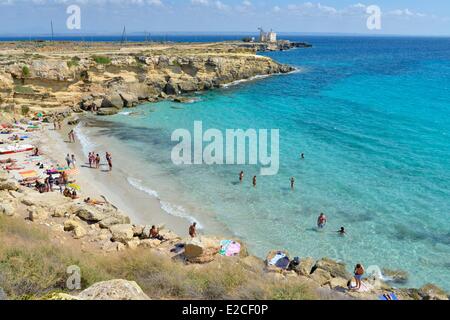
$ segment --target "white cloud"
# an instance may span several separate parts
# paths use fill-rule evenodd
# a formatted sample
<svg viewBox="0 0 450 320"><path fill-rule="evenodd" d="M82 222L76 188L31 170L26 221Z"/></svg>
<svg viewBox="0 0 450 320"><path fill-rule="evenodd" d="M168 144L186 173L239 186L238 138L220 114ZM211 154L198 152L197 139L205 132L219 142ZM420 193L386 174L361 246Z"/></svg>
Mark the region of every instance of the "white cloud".
<svg viewBox="0 0 450 320"><path fill-rule="evenodd" d="M217 9L223 11L229 10L230 8L229 6L220 1L216 1L214 4Z"/></svg>
<svg viewBox="0 0 450 320"><path fill-rule="evenodd" d="M191 0L191 4L196 5L207 6L209 5L209 1L207 0Z"/></svg>

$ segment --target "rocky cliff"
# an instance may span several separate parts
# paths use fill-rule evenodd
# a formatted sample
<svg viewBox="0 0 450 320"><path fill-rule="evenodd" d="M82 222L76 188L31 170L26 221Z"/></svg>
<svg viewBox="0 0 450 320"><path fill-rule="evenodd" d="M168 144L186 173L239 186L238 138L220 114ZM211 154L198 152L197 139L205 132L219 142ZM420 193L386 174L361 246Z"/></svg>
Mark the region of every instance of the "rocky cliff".
<svg viewBox="0 0 450 320"><path fill-rule="evenodd" d="M240 80L250 79L256 76L293 72L293 67L280 64L269 58L256 55L254 48L246 48L238 45L223 43L199 44L135 44L123 46L101 43L88 45L69 43L31 43L19 44L13 43L0 45L0 104L3 109L38 110L44 108L65 108L92 110L102 114L112 114L125 107L132 107L143 101L156 101L160 99L169 99L187 93L211 89Z"/></svg>

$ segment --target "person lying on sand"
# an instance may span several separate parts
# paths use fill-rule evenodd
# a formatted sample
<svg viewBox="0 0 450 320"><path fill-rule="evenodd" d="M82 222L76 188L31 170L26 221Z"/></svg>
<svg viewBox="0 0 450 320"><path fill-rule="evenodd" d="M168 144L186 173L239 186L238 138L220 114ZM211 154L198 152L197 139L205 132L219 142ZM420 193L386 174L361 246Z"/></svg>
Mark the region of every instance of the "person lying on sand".
<svg viewBox="0 0 450 320"><path fill-rule="evenodd" d="M71 198L74 200L78 199L79 197L77 194L77 193L74 189L71 194Z"/></svg>
<svg viewBox="0 0 450 320"><path fill-rule="evenodd" d="M104 201L92 199L89 197L85 199L84 202L91 205L103 205L107 203Z"/></svg>
<svg viewBox="0 0 450 320"><path fill-rule="evenodd" d="M14 163L18 161L17 160L10 158L6 159L0 160L0 164Z"/></svg>

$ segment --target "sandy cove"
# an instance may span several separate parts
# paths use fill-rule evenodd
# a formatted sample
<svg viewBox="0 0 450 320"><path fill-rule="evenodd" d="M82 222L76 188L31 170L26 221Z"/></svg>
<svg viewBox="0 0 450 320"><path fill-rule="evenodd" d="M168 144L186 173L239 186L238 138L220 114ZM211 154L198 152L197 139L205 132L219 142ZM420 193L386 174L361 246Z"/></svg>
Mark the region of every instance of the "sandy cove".
<svg viewBox="0 0 450 320"><path fill-rule="evenodd" d="M324 297L336 299L379 299L380 295L394 293L400 300L415 299L448 299L446 293L432 285L427 285L420 289L404 289L394 288L387 284L372 277L365 279L363 288L358 291L347 289L347 283L352 277L344 264L325 258L316 261L311 258L300 258L300 263L289 268L270 263L279 254L290 260L289 252L277 250L269 252L265 261L248 254L243 243L240 252L236 257L222 257L219 253L221 246L220 241L224 237L202 236L192 240L177 235L187 235L188 222L162 212L156 199L133 199L133 192L125 190L132 187L112 173L101 169L91 169L85 166L85 158L78 142L68 143L67 133L74 127L64 124L61 131L52 129L54 124L35 122L41 128L32 132L26 132L22 129L14 129L18 135L26 134L30 137L21 143L30 143L38 146L42 156L34 160L30 156L33 152L26 152L9 155L1 155L0 160L11 158L17 160L16 164L24 168L13 171L16 178L2 168L0 172L0 192L1 204L0 213L28 221L49 229L58 243L73 242L84 250L100 254L113 254L118 251L146 248L168 256L187 265L200 264L205 266L218 259L239 259L252 265L264 264L266 274L271 280L274 276L278 281L301 281ZM56 187L54 192L40 193L34 189L19 185L17 171L36 170L44 177L43 170L65 163L65 157L67 153L76 155L78 169L78 173L72 176L81 187L80 199L74 200L63 196ZM164 227L160 233L166 240L149 239L149 229L152 224L169 226L174 232ZM90 205L83 202L84 198L101 199L103 195L109 202L102 205ZM37 162L46 164L44 169L38 169ZM14 133L2 136L4 142ZM106 150L95 150L103 155ZM21 124L21 128L26 128L27 124Z"/></svg>

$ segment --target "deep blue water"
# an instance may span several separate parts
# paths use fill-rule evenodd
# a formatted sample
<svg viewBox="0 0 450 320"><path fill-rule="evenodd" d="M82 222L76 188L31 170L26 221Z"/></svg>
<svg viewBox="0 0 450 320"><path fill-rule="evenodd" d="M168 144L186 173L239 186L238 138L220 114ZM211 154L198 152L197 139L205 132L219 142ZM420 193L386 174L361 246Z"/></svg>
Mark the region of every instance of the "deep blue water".
<svg viewBox="0 0 450 320"><path fill-rule="evenodd" d="M450 38L412 38L310 37L292 38L313 43L313 48L266 54L280 62L297 66L302 72L255 81L197 95L197 103L179 105L169 102L140 106L138 116L120 114L109 118L117 124L104 132L136 151L143 160L156 164L165 172L164 181L170 180L185 191L175 198L169 192L160 191L161 198L189 209L189 213L201 221L211 214L249 244L253 252L263 256L269 249L287 249L295 256L330 257L344 261L351 267L357 263L404 270L411 276L408 285L420 285L432 281L450 290ZM172 130L179 128L192 129L194 120L202 120L205 128L231 129L266 128L280 128L280 172L277 176L258 177L258 188L251 188L251 177L259 172L259 166L174 166L170 160ZM315 222L320 211L327 214L329 221L325 231L317 232ZM156 191L161 181L141 179L141 183ZM236 184L237 175L241 169L247 174L244 185ZM288 179L295 175L297 183L295 191L290 191ZM334 232L344 225L349 232L345 238ZM307 159L298 159L302 151Z"/></svg>

